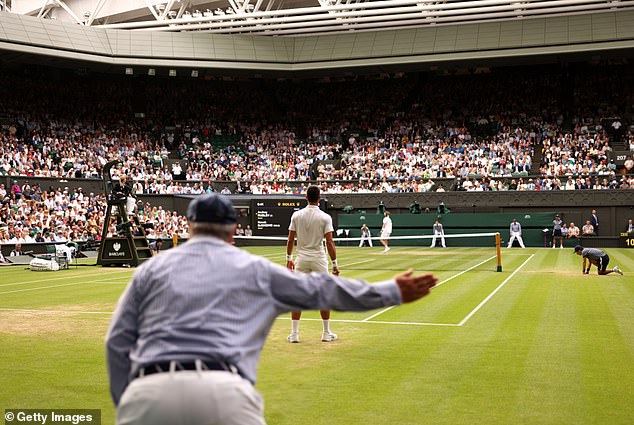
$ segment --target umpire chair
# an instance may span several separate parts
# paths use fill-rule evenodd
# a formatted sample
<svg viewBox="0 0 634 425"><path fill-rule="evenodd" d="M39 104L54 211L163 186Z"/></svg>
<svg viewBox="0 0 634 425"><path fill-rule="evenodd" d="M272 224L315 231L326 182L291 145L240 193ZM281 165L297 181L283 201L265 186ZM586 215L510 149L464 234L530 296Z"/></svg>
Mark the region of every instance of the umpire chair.
<svg viewBox="0 0 634 425"><path fill-rule="evenodd" d="M129 214L126 208L129 191L123 191L115 190L115 184L110 173L113 167L121 163L120 161L110 161L103 168L103 178L107 200L107 204L101 242L97 260L97 264L103 266L138 266L153 255L146 237L145 230L140 223L136 212ZM114 229L113 234L109 231Z"/></svg>

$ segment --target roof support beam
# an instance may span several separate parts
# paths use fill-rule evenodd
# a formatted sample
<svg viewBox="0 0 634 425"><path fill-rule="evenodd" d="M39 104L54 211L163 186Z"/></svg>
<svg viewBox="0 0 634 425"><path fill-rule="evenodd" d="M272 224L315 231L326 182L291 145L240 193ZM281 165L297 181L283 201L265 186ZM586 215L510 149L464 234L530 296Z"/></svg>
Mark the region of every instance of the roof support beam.
<svg viewBox="0 0 634 425"><path fill-rule="evenodd" d="M423 27L431 24L451 25L509 20L517 21L526 19L634 9L634 0L454 0L438 1L416 0L319 0L286 2L282 0L224 0L212 2L208 0L126 0L113 8L108 0L22 0L29 2L29 8L23 5L24 13L44 18L53 16L66 21L71 19L80 24L103 28L168 31L192 31L196 30L232 34L290 35L377 30L408 27ZM187 13L193 5L215 7L221 5L214 13ZM15 0L0 0L0 6L15 3ZM105 24L109 20L122 23Z"/></svg>
<svg viewBox="0 0 634 425"><path fill-rule="evenodd" d="M284 34L290 34L295 28L297 33L305 33L302 28L309 28L311 32L330 31L337 29L336 25L340 24L340 18L346 18L344 22L356 25L346 28L383 28L395 25L421 25L433 23L470 22L500 18L507 19L517 18L519 14L526 16L569 13L583 11L592 11L606 7L602 4L598 4L592 0L567 0L558 3L567 6L543 8L544 3L551 7L552 2L544 2L527 4L525 9L519 12L516 10L517 6L509 3L494 9L486 8L472 8L465 12L459 13L450 10L436 11L430 16L417 10L413 14L411 8L390 8L389 13L384 10L376 10L366 11L362 15L359 11L343 12L332 15L325 12L318 15L311 15L308 21L305 16L290 16L270 18L265 20L260 19L232 21L228 21L225 17L219 16L217 20L204 23L196 23L191 20L182 28L189 30L207 30L218 33L237 33L266 31L267 33ZM634 7L634 0L620 2L621 7ZM173 27L158 28L154 30L178 30L178 25Z"/></svg>
<svg viewBox="0 0 634 425"><path fill-rule="evenodd" d="M160 16L160 20L164 20L167 18L168 14L171 10L175 1L176 0L169 0Z"/></svg>
<svg viewBox="0 0 634 425"><path fill-rule="evenodd" d="M91 26L96 18L96 17L100 12L106 1L107 0L98 0L95 6L91 12L90 16L86 23L87 26Z"/></svg>
<svg viewBox="0 0 634 425"><path fill-rule="evenodd" d="M183 0L185 1L181 1L181 6L175 18L176 19L180 19L187 8L190 4L189 0Z"/></svg>
<svg viewBox="0 0 634 425"><path fill-rule="evenodd" d="M64 1L60 0L55 0L57 4L63 8L78 24L83 25L85 24L83 20L81 19L66 5Z"/></svg>
<svg viewBox="0 0 634 425"><path fill-rule="evenodd" d="M160 18L157 11L153 5L151 4L150 0L145 0L145 5L146 3L147 7L151 12L154 17L157 21L160 21Z"/></svg>
<svg viewBox="0 0 634 425"><path fill-rule="evenodd" d="M47 0L45 1L44 1L40 10L38 13L37 18L44 18L49 13L53 6L49 5L49 1Z"/></svg>

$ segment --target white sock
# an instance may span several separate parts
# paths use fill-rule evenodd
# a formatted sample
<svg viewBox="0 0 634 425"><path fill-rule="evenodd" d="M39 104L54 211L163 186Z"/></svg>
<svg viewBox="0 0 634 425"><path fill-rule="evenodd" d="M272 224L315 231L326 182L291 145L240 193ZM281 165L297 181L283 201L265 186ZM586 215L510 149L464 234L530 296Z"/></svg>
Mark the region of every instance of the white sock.
<svg viewBox="0 0 634 425"><path fill-rule="evenodd" d="M297 334L299 330L299 320L292 320L292 333Z"/></svg>
<svg viewBox="0 0 634 425"><path fill-rule="evenodd" d="M329 320L322 319L323 325L323 332L328 333L330 333Z"/></svg>

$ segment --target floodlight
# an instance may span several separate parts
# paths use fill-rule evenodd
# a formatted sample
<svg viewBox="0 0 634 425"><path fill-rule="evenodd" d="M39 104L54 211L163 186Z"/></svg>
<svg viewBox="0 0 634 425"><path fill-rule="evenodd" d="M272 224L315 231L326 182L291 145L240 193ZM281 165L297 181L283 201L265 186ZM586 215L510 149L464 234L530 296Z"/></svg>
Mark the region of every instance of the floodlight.
<svg viewBox="0 0 634 425"><path fill-rule="evenodd" d="M197 70L192 70L191 73L191 77L196 78L199 76L199 71Z"/></svg>
<svg viewBox="0 0 634 425"><path fill-rule="evenodd" d="M177 75L177 71L174 69L170 69L169 72L169 76L171 77L175 77Z"/></svg>
<svg viewBox="0 0 634 425"><path fill-rule="evenodd" d="M156 74L156 70L153 68L149 68L148 71L148 75L151 76L155 76Z"/></svg>
<svg viewBox="0 0 634 425"><path fill-rule="evenodd" d="M126 67L125 70L125 75L133 75L134 73L133 68L129 67Z"/></svg>

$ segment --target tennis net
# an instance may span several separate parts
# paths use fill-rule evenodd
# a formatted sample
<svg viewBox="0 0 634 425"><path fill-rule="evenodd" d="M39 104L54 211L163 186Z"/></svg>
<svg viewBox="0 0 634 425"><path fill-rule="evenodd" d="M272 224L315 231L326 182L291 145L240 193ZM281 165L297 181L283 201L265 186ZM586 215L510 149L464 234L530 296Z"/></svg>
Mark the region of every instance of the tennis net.
<svg viewBox="0 0 634 425"><path fill-rule="evenodd" d="M425 255L425 253L437 252L439 254L453 255L454 254L464 256L472 252L474 253L473 248L478 247L478 252L484 252L491 248L491 256L496 258L496 271L502 271L502 264L499 233L460 233L458 234L447 234L442 237L438 235L415 235L391 236L387 241L388 251L383 245L379 236L366 238L358 237L337 237L333 238L337 246L346 249L365 249L370 254L377 254L388 253L392 255ZM287 242L287 237L261 236L234 236L235 244L242 247L265 246L284 246Z"/></svg>

